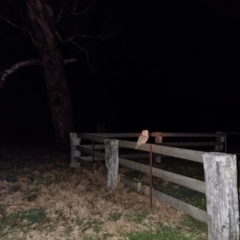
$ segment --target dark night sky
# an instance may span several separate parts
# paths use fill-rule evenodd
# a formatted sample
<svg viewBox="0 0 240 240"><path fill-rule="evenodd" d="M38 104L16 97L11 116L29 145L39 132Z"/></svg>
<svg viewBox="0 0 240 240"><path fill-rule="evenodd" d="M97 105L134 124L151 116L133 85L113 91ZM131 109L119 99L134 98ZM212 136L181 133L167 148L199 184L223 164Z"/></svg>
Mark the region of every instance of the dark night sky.
<svg viewBox="0 0 240 240"><path fill-rule="evenodd" d="M80 54L71 46L61 46L65 58L77 57L78 61L73 64L66 66L66 74L71 95L75 121L76 130L82 132L95 132L97 124L105 122L108 132L140 131L144 128L154 131L192 131L199 132L220 130L225 131L240 131L240 99L239 90L240 42L239 35L240 19L239 15L240 5L237 1L200 1L196 0L186 1L129 1L97 1L91 12L83 17L77 17L61 23L59 30L66 36L73 23L77 21L82 34L98 35L100 30L106 35L113 33L106 42L96 38L80 39L80 43L87 49L93 70L89 69L84 52ZM47 136L52 130L44 80L38 67L26 67L13 74L7 78L6 86L0 92L0 135L5 136L21 136L32 137ZM16 41L8 38L16 38L23 33L0 19L1 34L0 39L0 65L1 71L20 60L26 60L37 56L37 52L31 44L30 39L26 36ZM20 7L24 16L25 8L24 1L11 1L10 5L3 2L0 14L19 23L16 11ZM84 8L88 1L80 1ZM51 5L56 9L59 7Z"/></svg>

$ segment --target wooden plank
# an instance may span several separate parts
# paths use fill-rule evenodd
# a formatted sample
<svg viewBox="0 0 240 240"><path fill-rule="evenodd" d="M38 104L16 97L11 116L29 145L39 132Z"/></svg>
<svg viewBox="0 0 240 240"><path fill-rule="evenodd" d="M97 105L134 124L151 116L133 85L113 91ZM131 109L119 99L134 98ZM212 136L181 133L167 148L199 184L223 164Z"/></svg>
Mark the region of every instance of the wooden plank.
<svg viewBox="0 0 240 240"><path fill-rule="evenodd" d="M194 161L202 163L203 162L202 155L205 152L201 151L192 150L177 148L173 147L161 146L153 145L152 147L152 151L155 153L157 153L173 157ZM145 147L145 149L150 147L150 144L146 144L141 146L140 145L140 149ZM147 146L144 145L149 145Z"/></svg>
<svg viewBox="0 0 240 240"><path fill-rule="evenodd" d="M141 153L135 153L131 154L122 154L118 155L121 156L123 158L135 158L133 159L141 158L145 158L149 157L149 154ZM105 146L101 144L96 145L98 144L94 145L94 149L105 149ZM92 150L92 144L87 144L89 145L81 145L81 146Z"/></svg>
<svg viewBox="0 0 240 240"><path fill-rule="evenodd" d="M78 148L76 149L80 149L79 150L90 155L92 155L93 152L92 149L89 149L80 145L76 147ZM105 154L98 151L94 151L95 157L104 158L105 158Z"/></svg>
<svg viewBox="0 0 240 240"><path fill-rule="evenodd" d="M216 239L221 240L239 240L239 213L237 180L238 178L237 174L237 170L236 155L232 155L223 153L203 153L204 167L206 186L207 208L208 218L208 240L214 240Z"/></svg>
<svg viewBox="0 0 240 240"><path fill-rule="evenodd" d="M164 180L172 182L186 187L200 192L205 193L206 189L205 184L205 182L195 179L178 174L167 171L153 167L152 170L152 175L156 177L164 179ZM149 174L149 166L139 163L125 159L121 158L119 158L119 163L124 166L142 172Z"/></svg>
<svg viewBox="0 0 240 240"><path fill-rule="evenodd" d="M159 143L159 145L168 146L217 146L222 145L223 147L223 142L162 142L164 143Z"/></svg>
<svg viewBox="0 0 240 240"><path fill-rule="evenodd" d="M107 138L127 137L140 137L138 136L142 133L138 132L140 133L84 133L82 134L86 134L90 136L95 136Z"/></svg>
<svg viewBox="0 0 240 240"><path fill-rule="evenodd" d="M124 158L129 158L134 159L145 158L149 157L149 154L120 154L119 157ZM92 156L86 156L81 158L84 159L86 161L92 161ZM106 160L103 158L95 157L95 160L100 161Z"/></svg>
<svg viewBox="0 0 240 240"><path fill-rule="evenodd" d="M152 148L152 152L168 156L175 157L192 161L200 162L201 163L203 162L202 155L205 152L200 151L184 149L180 148L168 147L167 146L155 145L153 143ZM121 140L119 140L119 146L127 148L135 149L136 143L131 141ZM150 144L146 143L140 146L139 146L138 150L146 151L149 152L150 146Z"/></svg>
<svg viewBox="0 0 240 240"><path fill-rule="evenodd" d="M94 147L94 149L105 149L105 146L102 144L95 144ZM87 145L80 145L87 148L92 149L92 144L90 145L91 144Z"/></svg>
<svg viewBox="0 0 240 240"><path fill-rule="evenodd" d="M136 145L136 142L123 140L119 140L119 146L125 148L135 149ZM140 149L147 145L146 143L142 145L138 148ZM148 149L145 150L148 152L149 152L149 148L150 150L149 146Z"/></svg>
<svg viewBox="0 0 240 240"><path fill-rule="evenodd" d="M91 168L91 169L93 168L95 170L99 170L105 167L104 166L104 165L98 162L94 164L92 161L86 161L86 159L85 159L86 157L81 157L83 156L76 158L75 157L75 161L79 163L77 164L80 164L81 167Z"/></svg>
<svg viewBox="0 0 240 240"><path fill-rule="evenodd" d="M149 154L141 153L135 153L133 154L120 154L119 157L127 159L138 159L145 158L149 158Z"/></svg>
<svg viewBox="0 0 240 240"><path fill-rule="evenodd" d="M86 161L93 161L93 157L91 156L85 156L80 158L83 160ZM95 157L96 162L97 161L102 161L106 159L103 158Z"/></svg>
<svg viewBox="0 0 240 240"><path fill-rule="evenodd" d="M175 133L157 132L153 132L149 134L149 136L154 137L162 136L163 137L216 137L221 136L226 134L224 133ZM86 134L90 136L97 136L106 138L123 137L140 137L138 136L142 133L140 132L136 132L138 133L83 133L81 134Z"/></svg>
<svg viewBox="0 0 240 240"><path fill-rule="evenodd" d="M154 198L163 202L166 204L171 206L195 218L203 222L207 223L207 215L206 211L200 209L194 206L175 198L159 191L155 189L152 189L153 195ZM123 176L122 175L120 181L125 184L125 185L135 189L145 194L145 195L149 195L149 187L141 183L130 179Z"/></svg>
<svg viewBox="0 0 240 240"><path fill-rule="evenodd" d="M157 190L153 189L153 197L179 210L203 222L207 223L207 212L194 206L168 195Z"/></svg>
<svg viewBox="0 0 240 240"><path fill-rule="evenodd" d="M75 161L79 163L81 167L83 167L92 168L93 164L90 162L85 160L84 157L80 156L82 157L79 157L75 158Z"/></svg>
<svg viewBox="0 0 240 240"><path fill-rule="evenodd" d="M84 139L92 141L94 136L94 141L101 142L99 143L104 143L104 139L106 139L106 137L102 137L95 135L91 134L93 135L82 133L78 133L78 137L82 139Z"/></svg>
<svg viewBox="0 0 240 240"><path fill-rule="evenodd" d="M154 132L150 133L150 136L157 137L161 137L159 136L166 137L215 137L222 136L224 135L225 137L225 133L173 133L157 132Z"/></svg>

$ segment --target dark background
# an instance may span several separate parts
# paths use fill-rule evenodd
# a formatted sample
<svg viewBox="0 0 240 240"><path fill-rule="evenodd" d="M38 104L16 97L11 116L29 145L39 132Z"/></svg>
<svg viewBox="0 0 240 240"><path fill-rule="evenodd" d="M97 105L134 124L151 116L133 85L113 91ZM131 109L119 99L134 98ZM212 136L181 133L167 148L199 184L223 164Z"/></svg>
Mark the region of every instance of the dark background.
<svg viewBox="0 0 240 240"><path fill-rule="evenodd" d="M240 132L240 102L239 85L240 47L239 30L240 22L238 1L199 1L195 0L187 1L126 1L106 0L96 2L86 15L63 20L59 31L66 36L73 22L79 24L79 30L84 35L99 36L100 32L107 36L105 40L98 38L80 38L78 43L88 51L88 60L93 69L89 66L85 52L79 53L77 49L72 46L60 46L65 58L77 57L78 61L65 67L67 79L72 101L76 132L97 132L96 125L105 123L107 132L140 132L143 128L152 131L185 132L198 132L229 131ZM53 133L44 78L38 66L23 68L8 77L4 88L0 90L0 136L5 142L9 139L32 139L51 139ZM23 32L0 19L0 65L1 71L21 60L27 60L38 56L36 51L27 35L20 38ZM24 17L27 17L25 2L21 1L1 1L0 14L13 22L21 24L18 8ZM49 1L50 5L57 11L62 1ZM78 1L82 8L86 7L89 1Z"/></svg>

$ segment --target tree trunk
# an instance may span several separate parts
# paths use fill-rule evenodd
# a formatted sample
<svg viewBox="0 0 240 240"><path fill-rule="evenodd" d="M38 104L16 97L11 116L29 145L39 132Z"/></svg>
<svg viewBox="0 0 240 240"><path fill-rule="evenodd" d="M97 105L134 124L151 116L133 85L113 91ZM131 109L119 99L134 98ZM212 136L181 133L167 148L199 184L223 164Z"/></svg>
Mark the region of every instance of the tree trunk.
<svg viewBox="0 0 240 240"><path fill-rule="evenodd" d="M71 108L71 104L69 92L67 87L66 80L64 72L64 63L62 55L58 45L58 41L55 30L53 26L52 19L52 12L50 7L46 4L44 0L26 0L34 38L34 45L37 47L42 63L43 70L47 88L50 108L55 137L55 143L59 146L69 146L69 134L73 129L72 113Z"/></svg>

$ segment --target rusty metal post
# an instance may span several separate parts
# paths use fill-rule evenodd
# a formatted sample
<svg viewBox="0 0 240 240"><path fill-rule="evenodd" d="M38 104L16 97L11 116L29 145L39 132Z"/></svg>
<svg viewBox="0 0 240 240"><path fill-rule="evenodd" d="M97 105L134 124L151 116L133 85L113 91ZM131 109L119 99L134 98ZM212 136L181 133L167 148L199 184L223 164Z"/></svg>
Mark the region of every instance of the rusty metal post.
<svg viewBox="0 0 240 240"><path fill-rule="evenodd" d="M149 180L149 190L150 204L151 209L152 207L152 144L150 144L150 165Z"/></svg>
<svg viewBox="0 0 240 240"><path fill-rule="evenodd" d="M92 156L93 168L93 172L94 174L95 166L95 147L94 136L92 136Z"/></svg>

